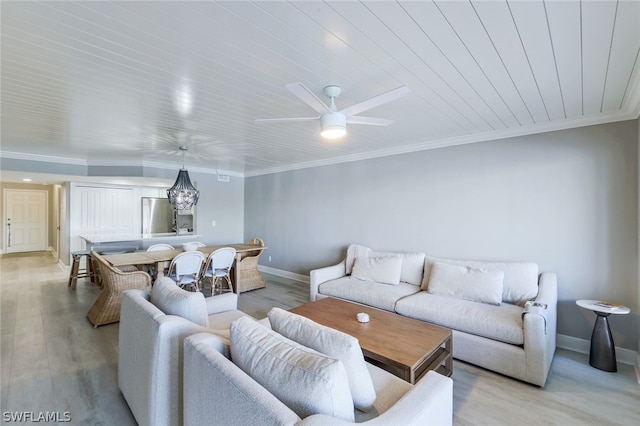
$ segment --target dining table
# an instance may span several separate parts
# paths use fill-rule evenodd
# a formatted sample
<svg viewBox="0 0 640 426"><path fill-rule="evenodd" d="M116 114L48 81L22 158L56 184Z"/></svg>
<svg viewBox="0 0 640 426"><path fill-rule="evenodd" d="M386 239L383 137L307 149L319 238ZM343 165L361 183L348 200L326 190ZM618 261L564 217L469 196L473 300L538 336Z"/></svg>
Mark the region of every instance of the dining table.
<svg viewBox="0 0 640 426"><path fill-rule="evenodd" d="M214 245L199 247L197 250L201 252L206 256L218 249L225 247L230 247L236 250L235 260L231 270L231 276L234 292L237 293L241 291L244 275L250 276L252 281L251 289L266 287L266 283L257 269L257 262L248 269L238 267L243 261L246 258L260 255L267 247L259 244L247 243L234 243L230 244ZM164 270L169 267L172 259L185 250L181 249L150 251L137 251L128 253L108 254L103 255L103 258L112 266L117 268L130 265L140 266L145 265L154 266L159 278L164 275ZM258 281L256 284L256 277Z"/></svg>

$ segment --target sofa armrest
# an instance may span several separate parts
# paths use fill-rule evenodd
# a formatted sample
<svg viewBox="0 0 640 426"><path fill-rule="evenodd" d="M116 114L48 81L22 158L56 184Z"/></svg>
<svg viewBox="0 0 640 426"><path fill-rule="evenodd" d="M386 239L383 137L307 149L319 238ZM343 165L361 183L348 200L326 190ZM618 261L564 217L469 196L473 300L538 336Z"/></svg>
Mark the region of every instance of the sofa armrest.
<svg viewBox="0 0 640 426"><path fill-rule="evenodd" d="M552 307L555 312L555 310L557 303L557 274L549 272L544 272L540 274L538 295L535 300L537 302L546 304L550 307Z"/></svg>
<svg viewBox="0 0 640 426"><path fill-rule="evenodd" d="M205 299L205 303L206 301L208 315L237 309L238 295L230 292L206 298Z"/></svg>
<svg viewBox="0 0 640 426"><path fill-rule="evenodd" d="M547 307L542 309L535 309L530 312L523 312L524 345L526 360L526 367L527 381L544 387L556 347L557 313L557 277L555 273L545 272L539 276L539 288L538 295L534 301Z"/></svg>
<svg viewBox="0 0 640 426"><path fill-rule="evenodd" d="M182 349L183 339L188 335L205 331L205 328L178 316L166 315L150 302L148 293L140 290L128 290L123 293L118 341L118 385L137 422L144 425L165 424L180 424L182 419Z"/></svg>
<svg viewBox="0 0 640 426"><path fill-rule="evenodd" d="M200 333L186 338L184 342L184 426L211 424L232 425L236 424L285 425L294 425L301 419L295 413L223 355L216 347L217 343L215 337L208 333Z"/></svg>
<svg viewBox="0 0 640 426"><path fill-rule="evenodd" d="M319 285L327 281L340 278L346 275L346 262L345 260L335 265L325 267L316 269L310 271L310 301L315 301Z"/></svg>
<svg viewBox="0 0 640 426"><path fill-rule="evenodd" d="M453 380L430 370L421 380L388 410L379 416L360 424L367 425L439 425L451 425L453 420ZM348 425L353 423L326 415L311 415L301 421L298 425L310 426L333 425Z"/></svg>
<svg viewBox="0 0 640 426"><path fill-rule="evenodd" d="M523 314L524 319L528 316L535 315L542 317L545 323L545 332L555 332L555 327L552 326L556 323L557 309L557 277L555 273L545 272L540 274L538 294L530 307L526 305Z"/></svg>

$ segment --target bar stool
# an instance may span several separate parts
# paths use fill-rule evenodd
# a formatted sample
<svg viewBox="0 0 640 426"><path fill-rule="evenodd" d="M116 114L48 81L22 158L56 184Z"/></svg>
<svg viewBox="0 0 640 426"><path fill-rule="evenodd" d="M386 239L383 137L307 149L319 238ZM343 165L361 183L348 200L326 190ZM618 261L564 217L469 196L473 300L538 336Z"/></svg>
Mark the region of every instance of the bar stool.
<svg viewBox="0 0 640 426"><path fill-rule="evenodd" d="M78 278L90 278L92 282L95 282L96 273L94 267L90 253L90 251L75 251L71 253L73 260L71 267L69 279L68 286L75 290L77 281ZM84 268L80 268L81 261L83 256L86 256Z"/></svg>

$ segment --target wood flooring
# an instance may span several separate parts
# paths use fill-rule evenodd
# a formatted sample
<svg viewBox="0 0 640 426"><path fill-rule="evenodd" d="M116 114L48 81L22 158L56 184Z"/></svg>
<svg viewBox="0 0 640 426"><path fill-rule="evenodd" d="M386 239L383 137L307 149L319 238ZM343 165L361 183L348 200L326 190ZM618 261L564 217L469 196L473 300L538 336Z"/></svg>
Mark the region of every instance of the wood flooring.
<svg viewBox="0 0 640 426"><path fill-rule="evenodd" d="M73 425L132 425L136 423L117 387L118 324L108 325L94 329L84 316L100 291L95 285L85 281L79 281L76 291L67 288L67 276L48 253L35 253L26 255L4 255L0 261L1 381L0 408L3 424L11 414L29 413L34 416L48 412L69 413ZM558 349L546 387L538 388L459 361L454 361L454 425L640 425L640 389L631 366L619 364L617 373L608 373L589 367L587 355ZM268 287L244 293L239 298L239 308L257 318L263 318L271 307L290 308L308 302L308 284L264 274Z"/></svg>

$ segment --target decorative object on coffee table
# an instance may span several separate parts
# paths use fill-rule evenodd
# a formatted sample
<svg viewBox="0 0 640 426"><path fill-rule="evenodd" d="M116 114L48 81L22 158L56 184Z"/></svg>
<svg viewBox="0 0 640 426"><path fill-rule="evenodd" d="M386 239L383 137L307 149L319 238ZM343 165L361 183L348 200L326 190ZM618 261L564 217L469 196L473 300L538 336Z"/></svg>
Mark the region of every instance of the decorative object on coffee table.
<svg viewBox="0 0 640 426"><path fill-rule="evenodd" d="M613 372L617 371L615 348L607 317L611 314L628 314L630 309L617 303L595 300L577 300L576 303L580 307L591 310L597 315L592 334L589 361L590 365L604 371Z"/></svg>

